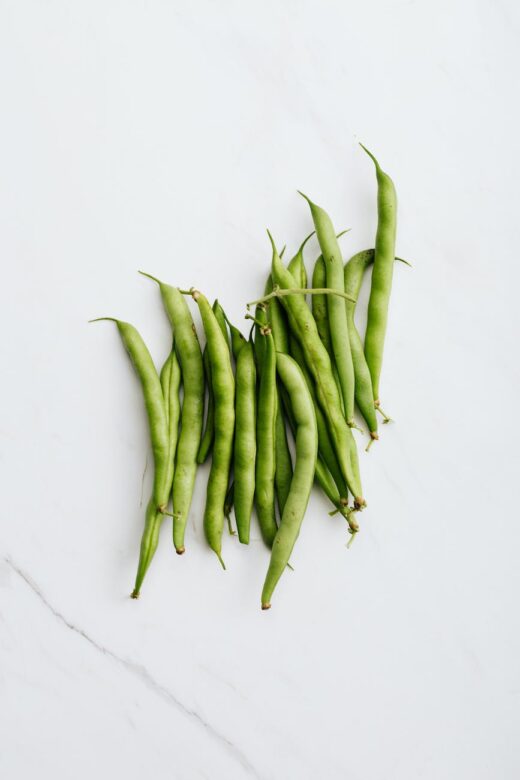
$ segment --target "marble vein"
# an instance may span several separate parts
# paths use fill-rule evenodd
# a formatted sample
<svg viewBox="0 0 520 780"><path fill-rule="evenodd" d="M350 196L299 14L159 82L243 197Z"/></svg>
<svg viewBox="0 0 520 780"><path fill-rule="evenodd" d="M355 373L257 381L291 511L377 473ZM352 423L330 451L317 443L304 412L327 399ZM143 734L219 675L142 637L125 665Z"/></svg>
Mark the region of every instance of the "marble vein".
<svg viewBox="0 0 520 780"><path fill-rule="evenodd" d="M228 753L235 761L239 762L243 769L251 776L262 780L259 774L239 748L194 710L184 704L167 688L155 679L143 665L131 660L123 658L108 648L98 643L81 628L72 622L63 615L50 603L34 580L9 557L5 557L4 561L19 578L23 580L33 593L47 609L61 624L81 637L100 653L114 661L140 680L152 691L184 715L199 725L215 740L226 749Z"/></svg>

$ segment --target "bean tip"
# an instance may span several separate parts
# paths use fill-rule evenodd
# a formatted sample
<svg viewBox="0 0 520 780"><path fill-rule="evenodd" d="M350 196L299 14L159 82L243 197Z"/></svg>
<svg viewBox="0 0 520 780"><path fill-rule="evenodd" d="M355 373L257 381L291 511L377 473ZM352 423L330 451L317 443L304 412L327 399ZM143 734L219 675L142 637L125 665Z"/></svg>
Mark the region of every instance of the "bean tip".
<svg viewBox="0 0 520 780"><path fill-rule="evenodd" d="M183 546L181 547L176 548L176 553L179 555L181 555L185 553L185 547Z"/></svg>
<svg viewBox="0 0 520 780"><path fill-rule="evenodd" d="M306 194L299 190L297 190L297 193L301 195L311 206L312 202L308 196Z"/></svg>
<svg viewBox="0 0 520 780"><path fill-rule="evenodd" d="M131 598L134 599L138 599L140 596L140 591L135 589L134 589L131 594Z"/></svg>
<svg viewBox="0 0 520 780"><path fill-rule="evenodd" d="M266 603L262 603L261 608L263 610L267 610L271 608L271 603L269 602L264 602Z"/></svg>

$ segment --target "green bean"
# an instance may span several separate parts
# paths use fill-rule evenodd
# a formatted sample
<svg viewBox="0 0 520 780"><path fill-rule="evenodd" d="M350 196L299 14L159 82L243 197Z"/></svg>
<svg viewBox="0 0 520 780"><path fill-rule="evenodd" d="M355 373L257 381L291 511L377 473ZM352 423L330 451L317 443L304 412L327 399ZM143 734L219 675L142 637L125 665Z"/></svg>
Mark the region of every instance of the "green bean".
<svg viewBox="0 0 520 780"><path fill-rule="evenodd" d="M235 515L239 540L244 544L249 544L250 532L250 524L255 492L256 428L256 368L252 341L249 340L242 345L236 356L236 423L234 447L234 474L235 484L234 497Z"/></svg>
<svg viewBox="0 0 520 780"><path fill-rule="evenodd" d="M208 388L206 416L204 428L203 432L201 436L196 460L199 465L203 464L206 460L210 452L213 443L214 429L214 402L211 379L211 370L207 345L205 345L203 353L203 363L205 382Z"/></svg>
<svg viewBox="0 0 520 780"><path fill-rule="evenodd" d="M280 400L280 395L277 381L277 410L275 426L275 483L277 503L281 515L290 487L290 482L292 478L292 461L287 439L287 435ZM269 321L274 341L276 351L288 353L288 327L285 313L279 301L274 298L269 302ZM269 274L265 289L267 293L272 292L272 278Z"/></svg>
<svg viewBox="0 0 520 780"><path fill-rule="evenodd" d="M357 405L367 424L372 442L378 439L378 424L375 409L371 376L364 353L361 339L355 324L354 316L356 304L346 301L345 303L348 322L350 340L355 372L355 396ZM357 298L361 285L365 269L373 262L374 250L365 250L356 254L345 264L344 275L345 291L350 293Z"/></svg>
<svg viewBox="0 0 520 780"><path fill-rule="evenodd" d="M147 274L143 274L158 283L164 306L175 335L175 347L180 365L183 388L183 400L181 416L181 427L177 449L172 489L173 521L173 541L178 555L185 551L184 543L185 531L193 494L197 467L197 455L202 428L204 407L204 380L202 354L194 322L185 299L178 289L166 284Z"/></svg>
<svg viewBox="0 0 520 780"><path fill-rule="evenodd" d="M333 481L334 485L333 493L329 490L324 491L329 498L334 494L333 504L343 515L347 520L352 531L356 532L359 528L352 512L348 508L348 490L340 468L334 448L323 413L318 403L314 384L305 363L305 359L302 348L295 336L290 337L290 354L299 366L306 382L315 407L318 436L318 448L319 460L323 465ZM319 483L322 488L322 471L316 475Z"/></svg>
<svg viewBox="0 0 520 780"><path fill-rule="evenodd" d="M336 296L328 295L327 300L327 307L330 330L332 350L337 368L347 423L351 427L355 427L354 414L354 370L348 334L347 320L344 303ZM300 193L308 202L316 230L317 236L325 263L327 288L336 289L344 292L344 283L343 262L341 252L332 222L326 211L311 201L307 196Z"/></svg>
<svg viewBox="0 0 520 780"><path fill-rule="evenodd" d="M260 334L265 340L258 392L257 421L256 427L257 435L257 450L255 474L255 497L258 517L261 533L265 543L271 548L277 530L274 485L276 464L275 459L276 416L277 411L276 374L276 354L274 342L269 326L262 326Z"/></svg>
<svg viewBox="0 0 520 780"><path fill-rule="evenodd" d="M361 338L355 324L355 312L356 304L346 300L346 308L352 352L354 363L356 382L356 403L366 422L370 432L371 440L366 449L368 450L372 441L378 439L377 426L378 428L371 377L363 349ZM369 249L356 253L345 265L344 277L345 283L345 291L349 293L354 297L358 297L365 269L374 261L374 249ZM395 260L410 265L407 261L396 257ZM385 418L384 422L388 422L389 418L379 409Z"/></svg>
<svg viewBox="0 0 520 780"><path fill-rule="evenodd" d="M332 437L342 475L354 497L355 507L360 508L365 505L362 493L356 446L352 433L342 414L340 398L333 374L330 358L318 335L315 321L305 301L297 295L288 295L280 299L289 314L289 324L304 349L305 359L315 382L318 401L324 413L329 431ZM295 280L282 263L277 252L274 242L269 234L273 249L272 270L273 283L286 290L290 289Z"/></svg>
<svg viewBox="0 0 520 780"><path fill-rule="evenodd" d="M332 360L333 354L328 315L327 302L327 296L323 294L312 295L312 311L320 338ZM322 254L317 259L314 266L312 278L312 286L315 288L322 288L326 286L326 269Z"/></svg>
<svg viewBox="0 0 520 780"><path fill-rule="evenodd" d="M280 515L282 514L289 492L293 472L291 455L288 443L286 429L283 412L280 401L280 396L278 392L277 405L277 411L275 423L275 484L277 503Z"/></svg>
<svg viewBox="0 0 520 780"><path fill-rule="evenodd" d="M216 554L221 564L225 568L221 552L224 521L224 507L227 491L233 444L235 414L234 407L235 385L228 342L224 337L218 321L207 299L200 291L193 289L189 291L199 307L207 342L211 373L212 388L214 396L215 426L212 463L208 481L206 503L204 515L204 530L209 545Z"/></svg>
<svg viewBox="0 0 520 780"><path fill-rule="evenodd" d="M208 388L208 397L206 421L197 456L197 462L199 465L205 462L211 450L214 436L214 402L211 377L211 368L206 346L203 353L203 357L204 371ZM229 347L229 340L226 323L225 314L217 299L215 300L212 307L222 333Z"/></svg>
<svg viewBox="0 0 520 780"><path fill-rule="evenodd" d="M173 481L175 457L176 453L179 430L180 408L179 392L181 379L181 373L179 364L175 349L175 344L173 344L171 352L163 366L160 375L160 381L164 399L166 414L166 421L168 429L169 462Z"/></svg>
<svg viewBox="0 0 520 780"><path fill-rule="evenodd" d="M261 601L262 609L270 609L273 592L288 563L297 538L308 502L314 478L318 444L316 422L313 402L300 369L292 357L277 352L276 359L277 371L290 397L296 424L296 454L294 472L290 490L284 509L279 527L273 542L270 563L263 587Z"/></svg>
<svg viewBox="0 0 520 780"><path fill-rule="evenodd" d="M319 335L332 360L333 354L328 314L327 301L327 295L323 294L316 294L312 296L312 310L316 323ZM312 284L312 288L325 288L327 283L325 262L321 253L316 261L313 269ZM337 240L350 231L344 230L336 235Z"/></svg>
<svg viewBox="0 0 520 780"><path fill-rule="evenodd" d="M154 477L152 495L147 508L145 526L141 542L139 563L132 598L139 598L141 586L157 547L160 526L169 501L173 472L173 458L171 458L166 406L160 379L148 349L138 331L129 323L111 317L104 317L92 321L108 320L116 323L122 341L130 357L141 383L150 431L154 463Z"/></svg>
<svg viewBox="0 0 520 780"><path fill-rule="evenodd" d="M342 394L340 381L337 366L335 362L330 331L330 326L326 294L317 294L312 296L312 301L311 305L319 336L331 358L333 374L340 393L340 398L342 405L342 410L345 415L344 400ZM320 289L325 288L327 283L325 262L321 254L317 259L314 266L312 280L312 287Z"/></svg>
<svg viewBox="0 0 520 780"><path fill-rule="evenodd" d="M395 252L397 205L396 191L392 179L382 170L373 154L361 144L362 148L370 157L375 165L378 190L377 199L378 221L375 244L374 266L372 276L365 339L365 354L372 381L376 409L380 406L379 387L388 314L388 309L391 290Z"/></svg>

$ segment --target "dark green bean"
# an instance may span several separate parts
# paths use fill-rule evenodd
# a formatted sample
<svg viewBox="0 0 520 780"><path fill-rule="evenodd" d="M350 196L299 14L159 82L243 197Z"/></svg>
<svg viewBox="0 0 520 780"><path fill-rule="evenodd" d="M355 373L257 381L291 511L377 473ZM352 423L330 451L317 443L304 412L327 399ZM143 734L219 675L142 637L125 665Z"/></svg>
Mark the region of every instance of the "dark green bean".
<svg viewBox="0 0 520 780"><path fill-rule="evenodd" d="M214 402L211 377L211 368L206 345L203 355L204 370L208 389L208 396L206 421L197 456L197 462L199 465L205 462L211 450L214 436ZM217 299L215 300L212 308L222 333L229 347L229 339L226 322L225 314Z"/></svg>

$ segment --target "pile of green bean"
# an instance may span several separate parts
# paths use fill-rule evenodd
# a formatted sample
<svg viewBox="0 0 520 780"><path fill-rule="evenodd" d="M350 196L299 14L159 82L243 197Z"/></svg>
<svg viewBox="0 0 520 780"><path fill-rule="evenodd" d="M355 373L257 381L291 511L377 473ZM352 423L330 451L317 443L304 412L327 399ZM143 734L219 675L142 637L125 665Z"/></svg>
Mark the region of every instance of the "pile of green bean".
<svg viewBox="0 0 520 780"><path fill-rule="evenodd" d="M359 529L358 514L366 505L362 489L356 441L353 434L356 405L369 431L369 446L379 435L376 411L389 420L381 409L379 387L395 252L397 202L394 184L371 153L363 147L376 166L378 222L374 248L357 253L344 265L335 229L328 214L304 195L315 227L286 266L270 234L272 261L263 296L247 305L246 319L253 321L247 337L231 324L218 300L212 305L199 289L179 290L141 271L157 284L172 328L172 348L159 375L140 333L130 324L113 318L140 380L149 423L154 465L153 489L147 508L133 598L137 598L158 544L160 528L165 515L173 518L173 542L177 554L185 553L185 531L191 504L197 467L211 455L204 519L205 538L223 567L222 540L227 518L232 535L231 514L233 510L239 542L248 545L254 506L263 540L272 552L261 596L262 609L270 608L272 594L291 557L315 480L333 506L329 514L343 516L352 540ZM373 266L364 345L354 321L356 302L366 269ZM309 287L304 260L304 245L315 232L322 252L315 262ZM187 297L197 304L205 336L205 349L201 348Z"/></svg>

